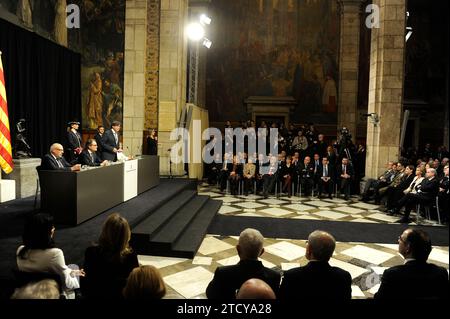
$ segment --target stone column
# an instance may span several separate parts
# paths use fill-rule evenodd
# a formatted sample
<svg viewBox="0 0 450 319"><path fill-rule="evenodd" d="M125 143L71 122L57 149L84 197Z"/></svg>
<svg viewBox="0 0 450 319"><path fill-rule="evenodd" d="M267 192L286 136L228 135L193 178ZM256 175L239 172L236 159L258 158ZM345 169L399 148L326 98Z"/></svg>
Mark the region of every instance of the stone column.
<svg viewBox="0 0 450 319"><path fill-rule="evenodd" d="M406 12L406 0L375 0L372 2L380 7L380 28L372 28L371 50L368 112L378 114L380 123L375 125L368 121L367 140L366 176L372 178L380 175L385 167L385 162L399 160L399 149L403 103L404 69L405 34Z"/></svg>
<svg viewBox="0 0 450 319"><path fill-rule="evenodd" d="M356 138L357 112L358 84L360 32L360 25L362 0L338 0L340 8L340 43L339 66L339 82L338 105L338 130L345 126L349 129L352 135Z"/></svg>
<svg viewBox="0 0 450 319"><path fill-rule="evenodd" d="M142 147L144 123L144 115L145 103L144 99L145 93L145 65L147 30L147 0L126 0L125 31L125 50L124 81L123 136L123 148L127 155L142 154Z"/></svg>
<svg viewBox="0 0 450 319"><path fill-rule="evenodd" d="M188 11L188 0L161 0L160 33L160 61L159 84L159 102L158 125L158 132L159 140L158 153L160 157L160 168L161 174L166 175L169 171L169 150L175 142L170 140L170 133L178 124L182 108L186 105L187 60L187 39L185 35L184 28L187 23ZM172 167L172 174L183 174L183 165L180 164Z"/></svg>

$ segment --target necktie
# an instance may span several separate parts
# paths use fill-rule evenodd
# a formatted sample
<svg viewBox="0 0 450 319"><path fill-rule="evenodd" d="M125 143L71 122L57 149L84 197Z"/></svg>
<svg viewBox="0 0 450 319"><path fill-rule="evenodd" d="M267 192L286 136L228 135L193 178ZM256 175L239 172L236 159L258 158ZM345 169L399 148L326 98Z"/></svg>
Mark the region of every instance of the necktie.
<svg viewBox="0 0 450 319"><path fill-rule="evenodd" d="M57 158L56 160L59 167L62 168L64 167L61 162L61 158Z"/></svg>
<svg viewBox="0 0 450 319"><path fill-rule="evenodd" d="M115 142L117 146L118 143L118 137L116 132L114 132Z"/></svg>
<svg viewBox="0 0 450 319"><path fill-rule="evenodd" d="M94 156L94 154L92 153L90 154L92 162L95 163Z"/></svg>
<svg viewBox="0 0 450 319"><path fill-rule="evenodd" d="M327 177L328 175L327 164L324 168L324 177Z"/></svg>

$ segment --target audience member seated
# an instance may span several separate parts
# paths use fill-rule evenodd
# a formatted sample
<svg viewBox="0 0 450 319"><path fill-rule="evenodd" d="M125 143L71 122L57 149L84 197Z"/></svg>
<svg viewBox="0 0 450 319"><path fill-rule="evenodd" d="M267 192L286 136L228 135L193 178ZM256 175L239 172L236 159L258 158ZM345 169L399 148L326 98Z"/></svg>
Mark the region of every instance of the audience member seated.
<svg viewBox="0 0 450 319"><path fill-rule="evenodd" d="M206 166L208 182L209 185L213 185L217 183L219 179L219 173L222 167L222 161L220 157L220 154L215 154L214 159L214 161Z"/></svg>
<svg viewBox="0 0 450 319"><path fill-rule="evenodd" d="M237 195L240 181L243 174L243 163L242 165L238 156L234 156L233 159L232 169L230 170L228 180L229 178L231 196L232 195Z"/></svg>
<svg viewBox="0 0 450 319"><path fill-rule="evenodd" d="M79 161L81 165L94 166L106 166L108 162L109 161L101 161L97 154L97 150L98 146L96 140L94 139L89 139L86 144L86 147L80 155L79 157Z"/></svg>
<svg viewBox="0 0 450 319"><path fill-rule="evenodd" d="M337 300L351 299L352 293L351 287L352 281L350 273L337 267L333 267L328 263L333 254L336 245L334 237L330 234L322 231L315 231L309 235L306 251L306 257L310 262L305 266L292 269L285 272L280 288L279 299L295 299L299 300L310 299L324 300L322 299Z"/></svg>
<svg viewBox="0 0 450 319"><path fill-rule="evenodd" d="M20 288L16 289L10 299L61 299L60 292L60 288L58 284L55 280L45 279L37 282L32 282Z"/></svg>
<svg viewBox="0 0 450 319"><path fill-rule="evenodd" d="M439 185L438 200L440 211L443 212L442 217L441 215L442 221L444 223L448 222L449 218L449 165L447 164L444 168L444 176L441 180Z"/></svg>
<svg viewBox="0 0 450 319"><path fill-rule="evenodd" d="M348 159L344 157L342 160L342 165L338 166L337 176L339 176L340 184L340 195L344 194L344 199L347 200L349 199L351 192L351 183L353 176L354 178L354 173L353 166L350 164Z"/></svg>
<svg viewBox="0 0 450 319"><path fill-rule="evenodd" d="M405 166L401 162L397 163L395 167L396 171L391 182L386 186L382 187L377 187L375 190L375 204L379 205L381 203L381 199L385 196L388 189L395 188L403 181L406 175L405 172Z"/></svg>
<svg viewBox="0 0 450 319"><path fill-rule="evenodd" d="M314 167L311 163L311 159L308 155L304 159L303 163L300 164L299 168L299 172L301 187L301 192L306 196L310 196L313 188L314 182Z"/></svg>
<svg viewBox="0 0 450 319"><path fill-rule="evenodd" d="M276 299L276 295L272 289L267 283L262 280L253 278L244 282L237 293L236 299L262 299L260 300L269 299Z"/></svg>
<svg viewBox="0 0 450 319"><path fill-rule="evenodd" d="M262 166L262 173L260 170L260 174L262 174L263 178L263 194L264 198L268 198L268 194L272 191L275 184L278 178L278 164L277 157L275 156L271 156L270 159L269 166Z"/></svg>
<svg viewBox="0 0 450 319"><path fill-rule="evenodd" d="M126 285L123 291L123 295L125 299L130 300L152 300L161 299L165 296L166 292L166 287L162 277L158 269L153 266L141 266L134 269L133 270L128 277Z"/></svg>
<svg viewBox="0 0 450 319"><path fill-rule="evenodd" d="M263 243L264 239L260 232L254 229L248 229L244 230L240 235L238 244L236 248L240 259L238 265L218 267L215 272L213 279L209 284L206 290L207 299L236 299L236 290L240 288L245 281L252 278L260 279L266 282L276 294L280 283L280 273L274 270L264 267L262 262L257 259L264 253Z"/></svg>
<svg viewBox="0 0 450 319"><path fill-rule="evenodd" d="M313 186L314 191L317 195L318 191L318 186L320 179L319 175L318 174L319 168L320 170L321 162L320 155L316 153L316 154L313 155L314 160L312 164L314 168L313 183L314 183Z"/></svg>
<svg viewBox="0 0 450 319"><path fill-rule="evenodd" d="M118 214L114 213L107 218L104 224L97 244L86 249L84 267L86 274L81 283L82 292L84 297L91 299L122 299L122 291L125 286L128 277L132 270L139 266L137 255L128 244L131 237L131 231L127 220L122 217Z"/></svg>
<svg viewBox="0 0 450 319"><path fill-rule="evenodd" d="M287 161L282 163L280 172L281 180L283 184L282 188L282 192L288 194L288 197L291 197L292 193L292 183L295 172L295 167L292 163L292 159L291 156L287 156L286 160Z"/></svg>
<svg viewBox="0 0 450 319"><path fill-rule="evenodd" d="M244 166L243 174L244 186L244 193L246 197L253 188L253 185L255 178L256 169L256 165L253 163L253 159L250 157L249 159L248 157L248 161Z"/></svg>
<svg viewBox="0 0 450 319"><path fill-rule="evenodd" d="M374 297L377 299L438 299L447 300L448 296L449 280L447 269L426 262L432 249L432 244L430 238L426 232L416 229L406 229L398 239L398 248L399 252L405 259L404 265L395 266L385 270L382 276L380 288Z"/></svg>
<svg viewBox="0 0 450 319"><path fill-rule="evenodd" d="M366 201L370 200L371 196L371 194L373 194L380 188L388 186L392 179L395 173L394 164L391 160L386 164L387 170L377 179L368 179L366 182L362 195L361 199L362 201Z"/></svg>
<svg viewBox="0 0 450 319"><path fill-rule="evenodd" d="M415 186L416 193L411 192L405 195L398 203L396 207L391 213L394 214L398 214L403 206L405 207L404 215L403 218L398 221L400 223L409 223L410 221L409 216L412 209L416 207L417 204L425 205L430 204L433 199L437 196L439 188L439 182L436 177L436 170L432 168L428 168L426 172L426 178L419 184Z"/></svg>
<svg viewBox="0 0 450 319"><path fill-rule="evenodd" d="M404 174L399 184L395 183L387 188L384 195L387 199L386 202L386 209L387 211L394 208L397 203L401 198L404 194L404 191L411 185L415 178L414 171L414 165L409 165L404 169Z"/></svg>
<svg viewBox="0 0 450 319"><path fill-rule="evenodd" d="M42 160L41 169L44 170L56 170L75 171L79 171L81 167L80 163L73 166L67 162L63 156L64 150L63 145L56 143L50 146L50 154L46 154Z"/></svg>
<svg viewBox="0 0 450 319"><path fill-rule="evenodd" d="M55 274L59 276L63 285L64 295L69 299L75 299L74 289L80 288L79 277L85 275L83 270L76 269L75 264L71 269L66 265L64 255L62 250L56 247L53 239L55 230L53 219L50 215L38 213L32 216L26 221L23 234L23 244L18 249L16 255L18 270L22 272Z"/></svg>
<svg viewBox="0 0 450 319"><path fill-rule="evenodd" d="M230 172L233 168L232 158L232 154L226 153L225 152L223 163L221 169L219 173L219 179L220 191L223 192L226 187L227 181L230 174Z"/></svg>
<svg viewBox="0 0 450 319"><path fill-rule="evenodd" d="M330 165L327 157L322 158L322 164L319 168L317 172L317 176L319 177L318 190L319 193L318 197L321 198L324 191L328 194L328 199L332 199L333 190L334 184L334 180L333 171Z"/></svg>

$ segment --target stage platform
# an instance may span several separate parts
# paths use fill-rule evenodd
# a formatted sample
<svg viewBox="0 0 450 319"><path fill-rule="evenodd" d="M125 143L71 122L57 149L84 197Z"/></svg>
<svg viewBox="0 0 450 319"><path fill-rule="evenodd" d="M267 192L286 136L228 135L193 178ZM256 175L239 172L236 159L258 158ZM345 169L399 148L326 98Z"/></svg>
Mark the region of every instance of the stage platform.
<svg viewBox="0 0 450 319"><path fill-rule="evenodd" d="M128 220L132 228L132 244L137 253L145 255L174 256L189 258L193 258L205 235L209 225L220 208L221 201L213 200L206 196L198 196L197 191L198 184L196 180L184 179L166 179L162 178L158 186L85 222L73 227L56 225L55 239L56 245L64 251L67 264L73 263L83 266L85 249L97 240L100 234L103 222L113 212L119 213ZM0 204L0 286L7 287L13 281L11 269L15 266L15 251L22 241L21 237L24 222L27 216L36 212L34 208L34 198L27 198Z"/></svg>

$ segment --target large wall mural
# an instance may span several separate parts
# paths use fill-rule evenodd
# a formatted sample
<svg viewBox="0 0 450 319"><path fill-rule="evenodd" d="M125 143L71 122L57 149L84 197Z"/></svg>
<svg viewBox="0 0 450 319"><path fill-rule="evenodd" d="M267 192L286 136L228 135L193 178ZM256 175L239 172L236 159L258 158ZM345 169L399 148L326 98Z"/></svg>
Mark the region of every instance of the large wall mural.
<svg viewBox="0 0 450 319"><path fill-rule="evenodd" d="M125 30L125 0L0 0L1 9L17 16L17 22L22 24L26 28L56 42L62 42L57 39L59 31L65 31L65 25L58 22L58 13L65 4L77 4L80 10L80 29L69 29L67 34L68 40L67 47L81 54L82 59L81 71L82 107L82 124L84 129L95 129L100 125L110 126L111 122L115 120L122 121L123 117L124 52ZM66 14L64 9L62 14Z"/></svg>
<svg viewBox="0 0 450 319"><path fill-rule="evenodd" d="M69 34L70 47L82 53L82 68L81 73L83 128L94 129L101 125L109 127L112 121L122 121L123 117L124 48L125 34L125 0L77 0L73 2L79 5L81 13L81 26L79 30L72 29Z"/></svg>
<svg viewBox="0 0 450 319"><path fill-rule="evenodd" d="M211 121L240 120L248 118L243 101L250 96L293 96L299 104L292 118L294 122L313 121L317 123L336 123L339 38L339 15L336 1L322 0L213 0L210 7L210 15L214 18L210 35L215 45L208 51L207 74L207 104Z"/></svg>

